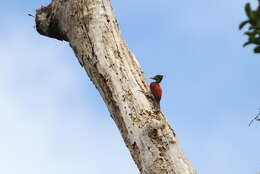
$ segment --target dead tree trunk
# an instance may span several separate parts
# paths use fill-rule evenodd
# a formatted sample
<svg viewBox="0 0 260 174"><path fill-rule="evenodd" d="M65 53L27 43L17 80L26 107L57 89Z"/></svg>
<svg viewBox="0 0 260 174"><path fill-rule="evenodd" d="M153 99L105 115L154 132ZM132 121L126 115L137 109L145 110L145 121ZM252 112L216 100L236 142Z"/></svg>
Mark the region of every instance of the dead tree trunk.
<svg viewBox="0 0 260 174"><path fill-rule="evenodd" d="M120 33L117 21L112 11L112 8L109 0L52 0L51 4L37 10L36 19L36 28L39 33L46 36L69 42L77 58L100 93L108 108L114 121L119 129L124 141L141 173L142 174L194 174L196 173L184 155L174 132L169 126L165 117L162 112L155 111L156 104L150 99L146 97L142 91L149 92L140 67L136 59L130 51Z"/></svg>

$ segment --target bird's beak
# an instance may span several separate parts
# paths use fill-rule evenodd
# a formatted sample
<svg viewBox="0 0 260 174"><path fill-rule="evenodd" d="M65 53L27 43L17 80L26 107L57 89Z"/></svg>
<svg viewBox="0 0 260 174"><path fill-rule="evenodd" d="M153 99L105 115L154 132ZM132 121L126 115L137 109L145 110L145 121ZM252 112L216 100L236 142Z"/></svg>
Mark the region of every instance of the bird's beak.
<svg viewBox="0 0 260 174"><path fill-rule="evenodd" d="M151 79L155 80L155 79L154 75L153 77L148 78Z"/></svg>

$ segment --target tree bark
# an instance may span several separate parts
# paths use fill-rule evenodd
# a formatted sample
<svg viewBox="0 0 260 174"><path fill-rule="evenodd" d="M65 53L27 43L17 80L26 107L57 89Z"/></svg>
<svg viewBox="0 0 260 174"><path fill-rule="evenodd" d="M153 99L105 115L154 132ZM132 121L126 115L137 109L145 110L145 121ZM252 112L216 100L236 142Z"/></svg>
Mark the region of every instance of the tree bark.
<svg viewBox="0 0 260 174"><path fill-rule="evenodd" d="M195 174L196 172L191 166L182 151L177 138L174 132L168 124L166 118L162 112L156 109L156 103L151 99L145 96L145 92L150 92L148 87L144 79L140 66L128 47L120 33L117 21L113 14L111 5L109 0L53 0L50 5L38 9L36 13L36 29L40 34L60 40L68 41L80 63L102 96L110 112L112 117L120 131L125 143L141 174Z"/></svg>

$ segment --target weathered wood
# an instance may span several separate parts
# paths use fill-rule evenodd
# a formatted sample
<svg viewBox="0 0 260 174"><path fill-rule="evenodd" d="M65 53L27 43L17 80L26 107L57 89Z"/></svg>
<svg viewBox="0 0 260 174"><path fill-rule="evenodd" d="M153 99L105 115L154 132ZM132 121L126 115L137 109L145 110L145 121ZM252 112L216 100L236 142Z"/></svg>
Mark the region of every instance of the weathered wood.
<svg viewBox="0 0 260 174"><path fill-rule="evenodd" d="M80 63L84 68L103 98L110 112L112 117L120 131L126 145L139 169L141 174L195 174L195 171L185 157L181 149L175 134L168 124L166 118L163 113L155 109L156 105L153 100L146 97L144 93L139 91L149 92L149 89L144 79L140 66L128 47L120 33L117 21L113 14L111 5L109 0L53 0L51 4L46 7L42 7L37 10L36 19L36 27L38 32L43 35L61 40L68 41Z"/></svg>

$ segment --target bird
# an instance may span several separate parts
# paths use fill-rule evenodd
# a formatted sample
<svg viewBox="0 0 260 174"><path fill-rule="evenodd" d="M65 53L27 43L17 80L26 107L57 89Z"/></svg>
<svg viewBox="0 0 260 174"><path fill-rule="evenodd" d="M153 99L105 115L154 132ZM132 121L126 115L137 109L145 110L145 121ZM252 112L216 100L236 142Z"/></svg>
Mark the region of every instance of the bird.
<svg viewBox="0 0 260 174"><path fill-rule="evenodd" d="M149 78L155 80L155 81L150 83L150 88L152 95L153 95L158 106L159 109L160 107L160 102L162 95L162 88L160 86L160 82L162 81L163 77L163 75L157 75L153 77L151 77Z"/></svg>

